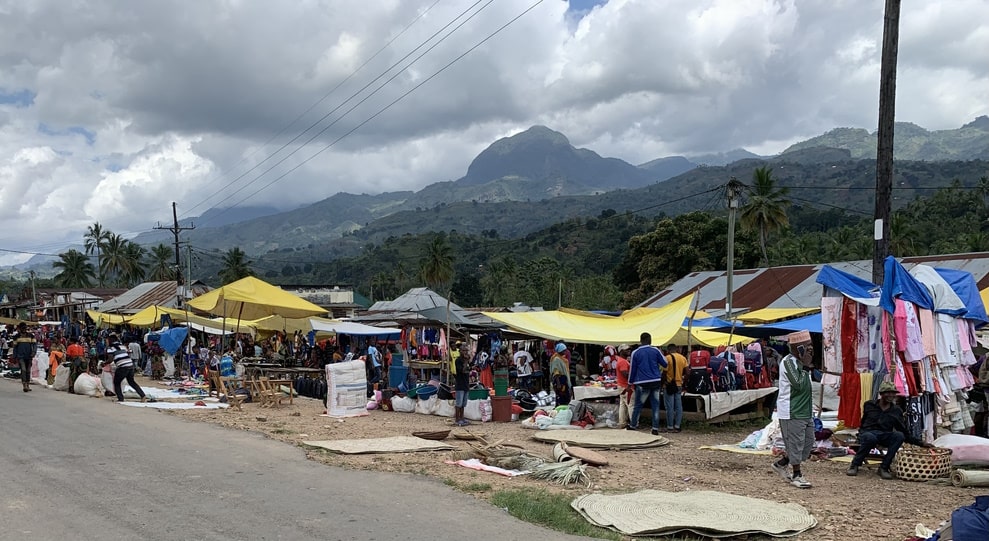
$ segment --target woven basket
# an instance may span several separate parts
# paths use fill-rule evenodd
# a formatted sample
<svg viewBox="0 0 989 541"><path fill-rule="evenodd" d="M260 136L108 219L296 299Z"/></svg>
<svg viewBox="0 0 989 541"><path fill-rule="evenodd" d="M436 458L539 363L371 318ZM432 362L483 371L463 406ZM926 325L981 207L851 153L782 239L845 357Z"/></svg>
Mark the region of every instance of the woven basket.
<svg viewBox="0 0 989 541"><path fill-rule="evenodd" d="M896 453L892 469L898 478L908 481L924 481L949 477L951 472L951 449L945 448L927 448L911 446L904 446Z"/></svg>

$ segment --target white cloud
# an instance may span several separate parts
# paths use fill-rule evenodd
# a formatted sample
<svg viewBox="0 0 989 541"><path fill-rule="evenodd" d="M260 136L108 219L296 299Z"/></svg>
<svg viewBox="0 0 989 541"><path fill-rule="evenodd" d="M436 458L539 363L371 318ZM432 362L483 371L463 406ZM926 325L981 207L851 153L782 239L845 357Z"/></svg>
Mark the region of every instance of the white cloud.
<svg viewBox="0 0 989 541"><path fill-rule="evenodd" d="M540 123L567 134L574 144L636 163L667 155L719 151L742 147L766 154L839 125L875 129L883 16L881 2L806 0L611 0L599 6L585 1L572 11L562 0L548 0L349 136L334 142L531 5L531 0L494 1L410 67L411 60L439 41L434 39L402 59L465 9L469 3L441 2L408 27L433 1L260 2L157 2L28 0L7 5L0 52L0 249L55 251L80 240L86 226L96 221L116 232L135 233L171 219L171 201L177 201L180 215L199 214L215 204L264 204L292 208L336 193L417 190L430 183L459 178L477 153L496 139ZM946 0L902 5L896 118L932 129L954 128L989 110L989 4L976 0ZM334 120L334 124L293 156L286 155ZM326 113L329 117L296 141L288 142ZM28 106L11 97L25 91L34 97ZM367 94L397 73L375 96ZM344 100L369 83L369 88L344 104ZM287 142L287 148L260 163ZM298 122L284 127L309 108Z"/></svg>

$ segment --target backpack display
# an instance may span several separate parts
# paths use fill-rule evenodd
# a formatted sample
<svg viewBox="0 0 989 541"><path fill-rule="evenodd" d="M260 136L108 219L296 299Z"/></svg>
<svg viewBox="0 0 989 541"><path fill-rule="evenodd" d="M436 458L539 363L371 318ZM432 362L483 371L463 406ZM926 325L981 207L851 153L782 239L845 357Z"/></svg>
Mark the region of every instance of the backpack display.
<svg viewBox="0 0 989 541"><path fill-rule="evenodd" d="M708 368L700 368L696 369L692 368L689 373L685 386L685 390L689 393L695 394L706 395L711 393L713 389L713 383Z"/></svg>

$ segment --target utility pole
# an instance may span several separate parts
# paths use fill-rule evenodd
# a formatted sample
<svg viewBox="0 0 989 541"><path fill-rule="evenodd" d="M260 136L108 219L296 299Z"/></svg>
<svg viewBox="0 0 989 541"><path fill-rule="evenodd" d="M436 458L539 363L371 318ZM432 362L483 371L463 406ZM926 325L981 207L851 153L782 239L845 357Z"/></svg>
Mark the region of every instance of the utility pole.
<svg viewBox="0 0 989 541"><path fill-rule="evenodd" d="M875 203L874 250L872 277L873 284L881 285L884 279L884 260L890 253L890 236L891 192L893 181L893 145L895 110L896 71L898 51L898 25L901 0L886 0L884 23L880 81Z"/></svg>
<svg viewBox="0 0 989 541"><path fill-rule="evenodd" d="M182 231L195 229L193 222L187 227L180 227L177 218L176 202L172 202L173 216L173 225L170 227L165 227L158 223L153 229L169 230L174 236L175 263L176 273L176 281L179 285L183 282L180 260L179 236Z"/></svg>
<svg viewBox="0 0 989 541"><path fill-rule="evenodd" d="M731 322L732 316L733 282L734 252L734 238L736 215L743 184L734 177L731 176L726 188L728 209L728 233L727 256L727 285L725 309L725 318Z"/></svg>

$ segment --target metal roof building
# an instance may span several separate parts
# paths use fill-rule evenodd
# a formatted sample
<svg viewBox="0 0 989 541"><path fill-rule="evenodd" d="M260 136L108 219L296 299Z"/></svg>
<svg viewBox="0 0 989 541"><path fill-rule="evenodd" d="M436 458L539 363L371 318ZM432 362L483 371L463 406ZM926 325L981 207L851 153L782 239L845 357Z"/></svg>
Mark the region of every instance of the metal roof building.
<svg viewBox="0 0 989 541"><path fill-rule="evenodd" d="M745 312L765 308L806 308L819 307L823 287L815 281L820 270L824 264L737 270L733 273L733 313ZM690 273L668 287L658 292L639 305L645 307L661 307L699 290L699 308L713 315L724 315L727 292L727 272L722 270ZM980 290L989 287L989 252L910 257L898 259L907 270L918 264L936 267L968 271L972 274ZM846 261L828 264L832 267L870 281L872 273L872 260Z"/></svg>

